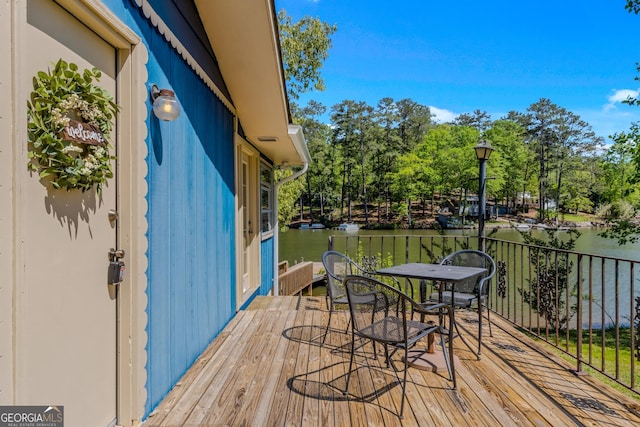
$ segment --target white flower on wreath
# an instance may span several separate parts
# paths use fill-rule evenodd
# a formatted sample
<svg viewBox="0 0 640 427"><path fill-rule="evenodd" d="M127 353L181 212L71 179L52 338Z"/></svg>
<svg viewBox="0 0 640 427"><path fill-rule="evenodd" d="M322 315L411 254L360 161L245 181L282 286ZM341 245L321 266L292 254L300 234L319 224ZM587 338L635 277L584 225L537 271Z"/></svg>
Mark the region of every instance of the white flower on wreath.
<svg viewBox="0 0 640 427"><path fill-rule="evenodd" d="M68 144L70 145L65 146L61 151L66 154L73 153L73 152L82 153L83 151L84 150L80 147L72 144Z"/></svg>

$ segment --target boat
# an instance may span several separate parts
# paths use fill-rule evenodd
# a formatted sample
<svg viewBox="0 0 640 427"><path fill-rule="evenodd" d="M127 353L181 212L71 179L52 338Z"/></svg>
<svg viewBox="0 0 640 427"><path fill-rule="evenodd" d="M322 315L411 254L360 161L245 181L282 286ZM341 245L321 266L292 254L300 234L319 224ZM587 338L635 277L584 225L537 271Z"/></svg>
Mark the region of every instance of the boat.
<svg viewBox="0 0 640 427"><path fill-rule="evenodd" d="M515 224L514 227L516 230L523 231L528 231L530 230L530 226L527 224Z"/></svg>
<svg viewBox="0 0 640 427"><path fill-rule="evenodd" d="M359 228L358 224L352 223L342 223L335 229L342 231L357 231L360 229Z"/></svg>
<svg viewBox="0 0 640 427"><path fill-rule="evenodd" d="M315 229L324 229L325 227L325 225L320 223L310 223L312 224L304 223L306 224L301 224L299 228L302 230Z"/></svg>
<svg viewBox="0 0 640 427"><path fill-rule="evenodd" d="M455 216L447 215L443 214L439 214L437 221L443 229L458 229L463 228L462 223L459 217Z"/></svg>

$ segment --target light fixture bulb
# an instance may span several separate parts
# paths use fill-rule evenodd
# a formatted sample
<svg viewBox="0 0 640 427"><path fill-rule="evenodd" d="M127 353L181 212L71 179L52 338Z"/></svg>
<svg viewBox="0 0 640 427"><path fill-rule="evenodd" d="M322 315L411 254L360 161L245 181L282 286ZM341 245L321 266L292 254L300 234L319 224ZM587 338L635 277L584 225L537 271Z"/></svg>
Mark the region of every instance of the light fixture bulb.
<svg viewBox="0 0 640 427"><path fill-rule="evenodd" d="M171 121L177 118L181 111L180 105L175 98L175 94L172 90L164 89L159 90L155 86L152 89L152 97L154 97L153 106L153 111L157 118L164 121Z"/></svg>

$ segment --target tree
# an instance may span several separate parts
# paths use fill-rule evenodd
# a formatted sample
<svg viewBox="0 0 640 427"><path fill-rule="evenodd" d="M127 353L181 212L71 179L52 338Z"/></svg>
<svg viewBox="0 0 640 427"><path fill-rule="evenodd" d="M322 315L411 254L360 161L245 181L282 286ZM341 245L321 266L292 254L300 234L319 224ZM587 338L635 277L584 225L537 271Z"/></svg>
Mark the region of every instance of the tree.
<svg viewBox="0 0 640 427"><path fill-rule="evenodd" d="M472 114L464 113L459 115L453 122L455 125L462 126L468 126L477 129L480 133L484 133L486 130L490 128L492 123L490 116L487 112L479 110L475 110Z"/></svg>
<svg viewBox="0 0 640 427"><path fill-rule="evenodd" d="M311 100L306 107L300 109L292 105L292 113L295 122L303 127L308 148L312 161L304 177L306 184L306 194L308 201L310 220L314 222L313 203L317 197L321 218L325 215L324 211L326 200L331 200L335 195L333 191L335 187L335 175L331 165L332 161L330 140L331 136L331 129L329 125L320 122L317 118L325 114L326 106Z"/></svg>
<svg viewBox="0 0 640 427"><path fill-rule="evenodd" d="M295 214L296 214L296 208L295 204L304 190L304 181L299 179L295 179L280 186L278 193L278 222L281 228L286 228ZM286 169L276 169L274 175L276 182L281 180L291 175L293 171Z"/></svg>
<svg viewBox="0 0 640 427"><path fill-rule="evenodd" d="M602 166L606 175L607 188L603 192L604 199L603 202L611 203L628 195L635 180L637 168L634 167L634 152L636 149L636 145L634 137L626 132L622 132L612 136L613 143L607 150L602 159Z"/></svg>
<svg viewBox="0 0 640 427"><path fill-rule="evenodd" d="M400 139L400 145L398 148L399 153L403 154L413 149L414 146L422 141L426 133L434 126L433 117L429 107L418 103L412 100L404 98L396 103L398 118L398 135Z"/></svg>
<svg viewBox="0 0 640 427"><path fill-rule="evenodd" d="M389 222L390 206L390 191L391 179L389 175L396 167L397 158L403 150L402 146L403 142L398 128L401 117L400 106L391 98L383 98L378 103L375 113L375 120L378 127L376 135L377 137L377 143L372 150L374 185L377 190L378 211L377 216L377 222L381 223L381 209L382 201L384 201L385 211L385 220Z"/></svg>
<svg viewBox="0 0 640 427"><path fill-rule="evenodd" d="M455 126L448 123L435 126L428 131L423 140L413 151L421 160L428 160L429 167L425 169L425 163L416 163L416 168L423 168L416 176L420 180L415 188L424 196L429 192L432 199L435 192L448 195L456 191L462 196L469 190L476 191L478 187L478 166L473 147L477 144L479 135L477 130L471 127Z"/></svg>
<svg viewBox="0 0 640 427"><path fill-rule="evenodd" d="M294 23L284 9L278 12L278 17L281 47L285 78L287 82L287 93L291 99L298 99L301 94L313 89L323 91L325 87L320 72L324 62L328 57L328 53L332 44L330 36L337 31L337 26L323 22L318 19L306 16Z"/></svg>
<svg viewBox="0 0 640 427"><path fill-rule="evenodd" d="M534 174L530 173L534 161L524 142L525 130L520 124L511 120L502 119L494 122L492 127L485 132L485 136L495 148L495 152L492 156L492 177L496 178L489 184L494 186L494 194L500 198L506 200L507 205L516 208L519 192L525 193Z"/></svg>
<svg viewBox="0 0 640 427"><path fill-rule="evenodd" d="M372 129L373 123L372 119L373 109L365 103L347 100L332 107L332 113L331 120L333 124L333 132L332 143L341 151L342 167L341 197L340 214L342 216L346 202L348 222L352 220L352 201L358 198L358 191L364 202L365 210L365 222L367 219L367 202L366 193L367 176L366 172L367 164L367 152L366 148L372 137Z"/></svg>
<svg viewBox="0 0 640 427"><path fill-rule="evenodd" d="M627 0L627 4L625 5L625 9L636 14L640 14L640 0Z"/></svg>
<svg viewBox="0 0 640 427"><path fill-rule="evenodd" d="M331 35L337 31L337 27L323 22L316 18L304 17L294 24L283 8L278 14L280 46L285 77L287 84L287 94L290 99L298 99L300 95L314 89L320 91L324 90L324 83L321 77L320 71L331 47ZM281 186L277 196L279 209L278 215L280 223L284 225L289 223L295 212L291 208L300 197L304 188L300 180L296 179ZM297 110L295 103L291 103L294 117L297 122L303 122L307 110ZM281 178L290 174L285 171L276 171L276 178ZM312 111L315 106L309 107Z"/></svg>
<svg viewBox="0 0 640 427"><path fill-rule="evenodd" d="M640 141L640 123L633 123L630 128L629 132L623 132L613 135L614 145L609 149L607 160L609 161L607 171L614 174L621 187L621 200L631 192L631 185L640 182L640 173L638 168L640 165L640 147L637 142ZM605 219L610 226L607 230L603 231L600 236L617 239L619 244L634 243L640 238L640 225L634 221L635 208L626 214L622 215L622 210L608 210L607 215ZM610 202L617 201L612 196ZM635 167L628 168L631 162Z"/></svg>
<svg viewBox="0 0 640 427"><path fill-rule="evenodd" d="M525 114L512 114L511 117L519 121L526 129L528 146L536 153L538 162L539 200L539 213L541 221L548 217L547 209L549 200L554 200L558 205L561 201L559 196L563 193L564 177L568 171L580 167L576 160L584 156L591 155L602 143L602 138L596 137L589 124L580 119L580 117L553 103L548 99L542 98L536 103L531 105ZM554 217L557 221L557 209Z"/></svg>
<svg viewBox="0 0 640 427"><path fill-rule="evenodd" d="M600 236L617 239L620 245L625 244L628 242L633 243L639 240L640 234L640 225L629 218L613 218L608 221L612 227L600 234ZM636 166L636 172L640 163L640 147L637 145L640 137L640 123L636 122L631 124L630 132L617 134L613 136L614 141L631 145L629 149L633 157L633 162ZM627 0L625 7L628 11L636 14L640 14L640 0ZM640 105L640 102L637 97L630 97L625 102L631 105ZM640 73L640 64L636 63L636 68ZM638 177L636 174L634 182L638 182ZM640 76L636 76L634 80L640 80Z"/></svg>

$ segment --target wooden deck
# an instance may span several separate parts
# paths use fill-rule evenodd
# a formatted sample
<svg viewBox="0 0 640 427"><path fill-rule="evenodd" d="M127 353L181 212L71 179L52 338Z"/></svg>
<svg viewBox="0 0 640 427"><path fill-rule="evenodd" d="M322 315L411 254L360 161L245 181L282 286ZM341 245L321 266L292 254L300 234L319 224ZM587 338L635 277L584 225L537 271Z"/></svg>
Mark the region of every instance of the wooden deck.
<svg viewBox="0 0 640 427"><path fill-rule="evenodd" d="M203 354L145 422L144 426L472 426L640 426L640 401L627 398L591 377L575 375L567 363L541 350L531 341L494 317L493 337L485 336L482 360L478 361L460 340L456 340L458 389L453 391L446 375L410 368L404 419L397 418L402 390L392 371L385 369L383 362L359 357L358 375L352 378L348 397L343 395L346 371L349 365L350 335L342 333L348 316L339 312L332 318L332 328L324 345L320 343L328 315L321 297L259 297L247 310L240 312ZM457 312L458 324L471 335L478 324L467 313Z"/></svg>

